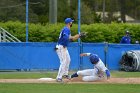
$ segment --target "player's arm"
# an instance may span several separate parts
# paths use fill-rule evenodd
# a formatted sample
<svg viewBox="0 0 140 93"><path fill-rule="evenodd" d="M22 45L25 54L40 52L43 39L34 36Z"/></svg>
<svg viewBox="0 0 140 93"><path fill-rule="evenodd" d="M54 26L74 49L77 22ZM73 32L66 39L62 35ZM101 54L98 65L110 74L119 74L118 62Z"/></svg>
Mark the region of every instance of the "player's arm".
<svg viewBox="0 0 140 93"><path fill-rule="evenodd" d="M81 53L80 55L81 57L86 56L90 56L92 54L90 53Z"/></svg>
<svg viewBox="0 0 140 93"><path fill-rule="evenodd" d="M110 71L108 69L106 70L105 71L107 78L108 79L110 79Z"/></svg>
<svg viewBox="0 0 140 93"><path fill-rule="evenodd" d="M81 35L77 34L73 36L70 36L69 40L70 39L72 41L77 40L80 36Z"/></svg>
<svg viewBox="0 0 140 93"><path fill-rule="evenodd" d="M100 67L101 71L105 72L107 79L110 79L110 75L111 77L110 72L107 68L106 68L104 64L102 64L104 63L100 64Z"/></svg>
<svg viewBox="0 0 140 93"><path fill-rule="evenodd" d="M87 32L82 32L79 34L77 34L73 36L70 36L69 40L70 39L72 41L79 39L77 38L82 38L86 36Z"/></svg>

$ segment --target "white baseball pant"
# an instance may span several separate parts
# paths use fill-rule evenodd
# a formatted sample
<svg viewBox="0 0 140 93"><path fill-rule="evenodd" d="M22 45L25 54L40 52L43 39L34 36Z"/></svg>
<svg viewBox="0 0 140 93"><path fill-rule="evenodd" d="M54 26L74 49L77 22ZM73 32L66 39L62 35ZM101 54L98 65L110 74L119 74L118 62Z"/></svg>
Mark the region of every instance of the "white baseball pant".
<svg viewBox="0 0 140 93"><path fill-rule="evenodd" d="M97 75L97 70L95 69L85 69L87 70L82 70L77 72L77 74L82 76L82 80L87 82L90 81L94 81L104 79L101 77L99 77L98 73Z"/></svg>
<svg viewBox="0 0 140 93"><path fill-rule="evenodd" d="M61 79L63 75L68 75L69 66L71 58L70 60L70 58L69 51L68 53L67 47L63 47L62 45L57 45L57 49L58 48L56 51L58 56L60 60L60 65L57 77L55 78L60 78Z"/></svg>

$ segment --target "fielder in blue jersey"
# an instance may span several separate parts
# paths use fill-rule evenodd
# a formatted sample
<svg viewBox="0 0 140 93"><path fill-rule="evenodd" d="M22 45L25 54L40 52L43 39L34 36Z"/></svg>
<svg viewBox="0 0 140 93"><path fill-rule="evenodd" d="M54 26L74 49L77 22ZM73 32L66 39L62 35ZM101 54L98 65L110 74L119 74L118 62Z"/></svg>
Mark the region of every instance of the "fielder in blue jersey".
<svg viewBox="0 0 140 93"><path fill-rule="evenodd" d="M129 31L126 31L126 35L122 37L121 41L119 42L122 44L130 44L131 43L131 39Z"/></svg>
<svg viewBox="0 0 140 93"><path fill-rule="evenodd" d="M69 53L67 49L69 42L77 39L80 38L80 34L76 34L75 36L71 36L71 32L70 29L72 26L72 24L74 20L73 20L70 18L66 18L65 21L66 26L64 27L60 33L59 37L58 42L55 49L56 49L57 54L60 60L60 65L57 77L56 76L56 81L58 82L62 82L62 77L66 77L67 79L68 75L69 65L71 60L70 57Z"/></svg>
<svg viewBox="0 0 140 93"><path fill-rule="evenodd" d="M69 77L70 79L80 76L82 76L82 80L87 82L92 81L101 80L105 78L104 73L106 74L107 79L110 79L110 71L107 69L102 61L98 56L98 55L90 53L84 53L80 54L81 57L85 56L89 56L89 59L90 61L93 65L94 66L93 69L87 69L79 71L78 71L70 76Z"/></svg>

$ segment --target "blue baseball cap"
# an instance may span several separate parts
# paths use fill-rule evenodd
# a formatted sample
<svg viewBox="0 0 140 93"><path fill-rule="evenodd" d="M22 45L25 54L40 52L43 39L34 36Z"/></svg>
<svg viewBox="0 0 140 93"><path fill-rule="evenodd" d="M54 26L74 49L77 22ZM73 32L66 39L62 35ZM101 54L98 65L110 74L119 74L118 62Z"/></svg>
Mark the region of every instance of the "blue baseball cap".
<svg viewBox="0 0 140 93"><path fill-rule="evenodd" d="M65 21L66 25L67 24L74 21L75 20L73 20L70 18L66 18Z"/></svg>
<svg viewBox="0 0 140 93"><path fill-rule="evenodd" d="M91 54L89 58L91 63L94 64L95 64L99 61L99 57L95 54Z"/></svg>

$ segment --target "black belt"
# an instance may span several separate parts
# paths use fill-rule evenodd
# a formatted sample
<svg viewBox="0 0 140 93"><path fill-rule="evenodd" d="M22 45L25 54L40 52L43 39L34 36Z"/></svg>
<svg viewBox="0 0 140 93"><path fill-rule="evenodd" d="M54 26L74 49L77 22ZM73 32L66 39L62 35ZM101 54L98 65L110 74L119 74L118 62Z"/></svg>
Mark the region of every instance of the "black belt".
<svg viewBox="0 0 140 93"><path fill-rule="evenodd" d="M67 47L63 45L62 45L65 49ZM58 44L58 46L60 45L62 44Z"/></svg>
<svg viewBox="0 0 140 93"><path fill-rule="evenodd" d="M55 49L55 51L59 49L55 46L54 51ZM62 45L64 49L65 47L66 49L66 46ZM58 44L58 46L59 46L59 45Z"/></svg>

